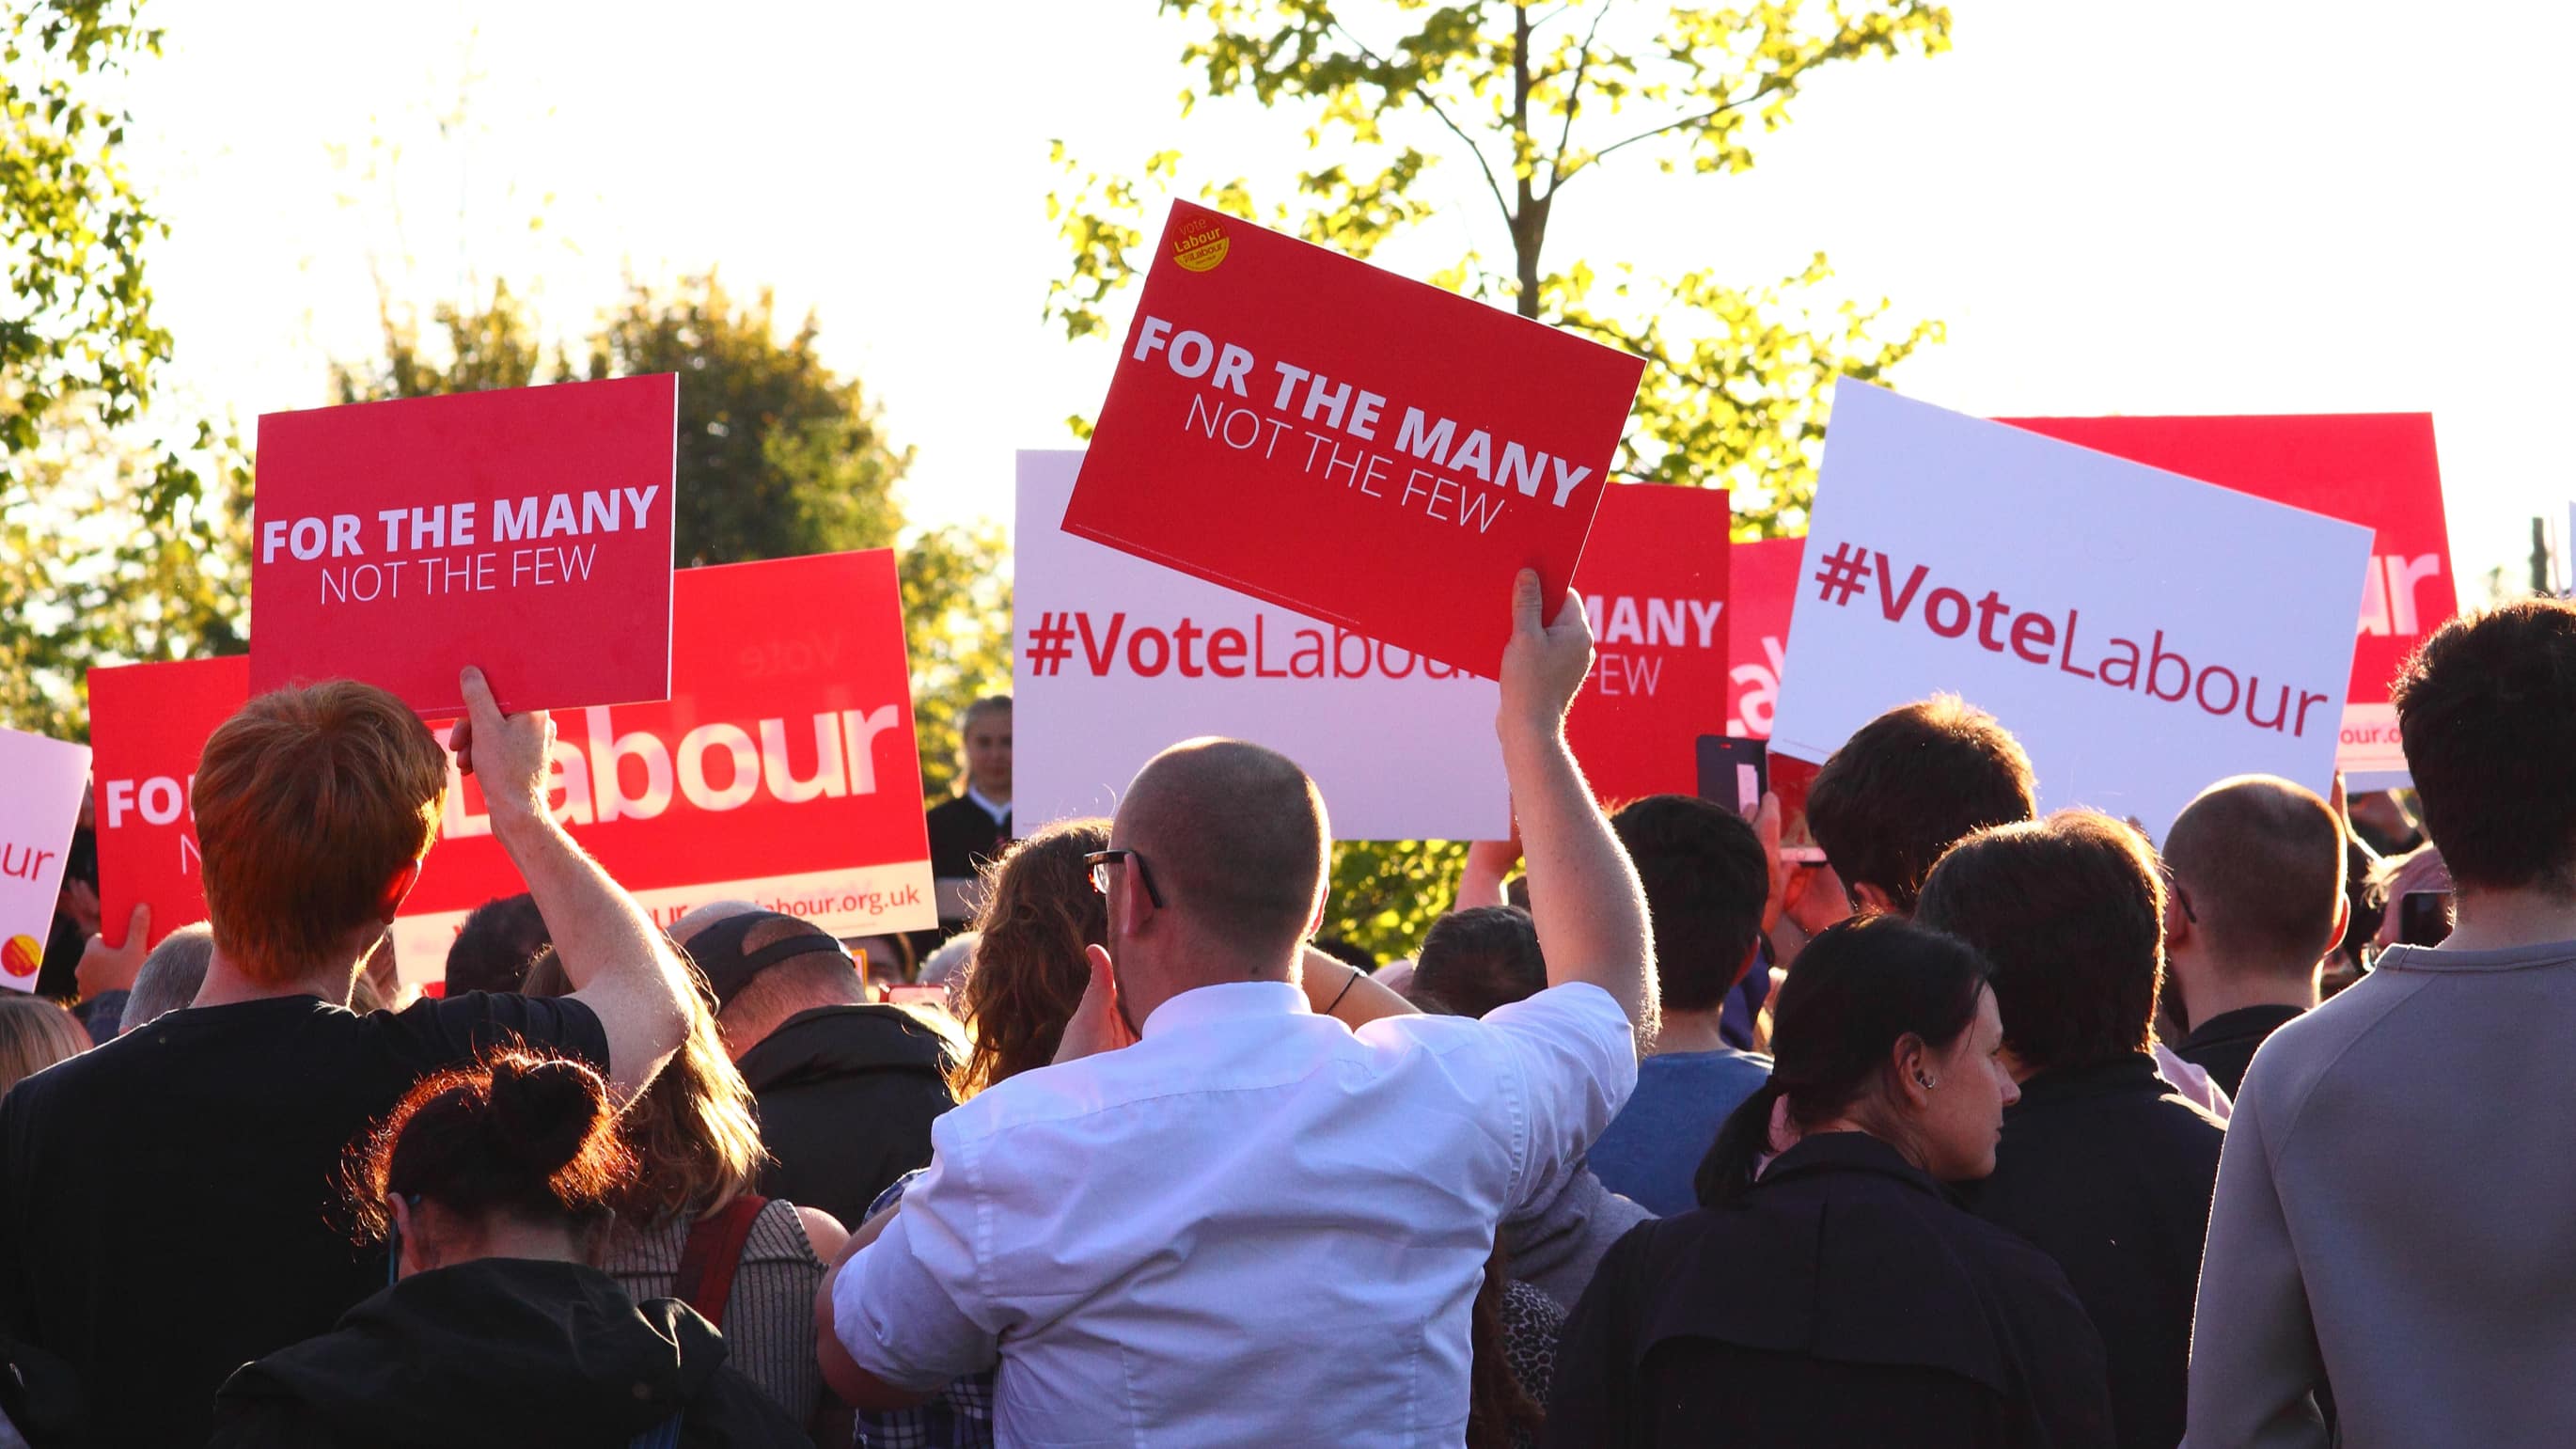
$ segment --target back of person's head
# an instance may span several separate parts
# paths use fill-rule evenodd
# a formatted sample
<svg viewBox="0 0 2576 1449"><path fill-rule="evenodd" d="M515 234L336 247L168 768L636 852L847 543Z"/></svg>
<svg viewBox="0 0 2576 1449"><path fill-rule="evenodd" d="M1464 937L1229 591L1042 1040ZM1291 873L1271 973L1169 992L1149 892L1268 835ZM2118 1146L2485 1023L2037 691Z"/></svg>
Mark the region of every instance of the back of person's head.
<svg viewBox="0 0 2576 1449"><path fill-rule="evenodd" d="M551 943L550 929L529 893L491 899L469 913L450 946L444 968L445 995L451 999L476 991L503 993L517 992L540 948Z"/></svg>
<svg viewBox="0 0 2576 1449"><path fill-rule="evenodd" d="M1527 998L1546 987L1546 967L1529 913L1512 906L1486 906L1451 912L1437 919L1426 934L1408 985L1408 994L1417 992L1449 1014L1481 1017L1498 1007Z"/></svg>
<svg viewBox="0 0 2576 1449"><path fill-rule="evenodd" d="M86 1031L65 1007L50 998L12 993L0 998L0 1094L4 1094L23 1079L78 1054L91 1046Z"/></svg>
<svg viewBox="0 0 2576 1449"><path fill-rule="evenodd" d="M410 708L382 688L341 680L256 696L213 732L203 749L192 791L208 915L217 947L232 966L257 983L281 986L331 957L363 946L380 934L432 841L443 806L448 766L446 753Z"/></svg>
<svg viewBox="0 0 2576 1449"><path fill-rule="evenodd" d="M2149 1049L2162 967L2164 889L2155 857L2135 828L2095 812L2065 809L2042 820L1985 829L1958 843L1941 860L1924 884L1914 918L1922 924L1969 942L1992 963L1994 989L2009 1049L2028 1072L2093 1065Z"/></svg>
<svg viewBox="0 0 2576 1449"><path fill-rule="evenodd" d="M1112 836L1142 859L1144 880L1195 941L1230 955L1287 960L1311 929L1323 899L1331 839L1323 801L1308 776L1286 756L1262 746L1238 740L1200 738L1169 747L1144 766L1121 801ZM1234 962L1207 961L1208 969L1233 974Z"/></svg>
<svg viewBox="0 0 2576 1449"><path fill-rule="evenodd" d="M1992 1123L1980 1148L1973 1138L1981 1117L1965 1111L1958 1120L1900 1108L1904 1085L1891 1079L1912 1056L1920 1091L1938 1091L1944 1079L1964 1107L2001 1111L1978 1094L1991 1061L1968 1060L1991 968L1968 944L1890 915L1865 915L1832 924L1805 945L1773 1005L1772 1074L1766 1083L1728 1116L1699 1170L1696 1190L1702 1205L1717 1206L1743 1193L1768 1147L1775 1105L1785 1101L1787 1119L1802 1132L1842 1119L1877 1123L1872 1134L1912 1140L1932 1173L1949 1181L1980 1176L1991 1170Z"/></svg>
<svg viewBox="0 0 2576 1449"><path fill-rule="evenodd" d="M942 986L950 989L952 994L967 972L980 937L976 931L966 929L936 947L922 961L916 978L917 984Z"/></svg>
<svg viewBox="0 0 2576 1449"><path fill-rule="evenodd" d="M474 1063L433 1073L416 1083L385 1119L351 1145L345 1171L349 1206L366 1236L382 1241L392 1226L391 1202L400 1197L412 1205L414 1234L423 1232L421 1204L435 1204L462 1239L477 1225L501 1220L532 1226L563 1226L585 1235L594 1258L637 1164L619 1135L617 1112L601 1077L581 1062L518 1048L489 1051Z"/></svg>
<svg viewBox="0 0 2576 1449"><path fill-rule="evenodd" d="M757 908L724 914L685 933L673 933L707 981L722 1038L737 1060L795 1015L818 1008L866 1004L871 1000L859 966L839 940L821 927L798 917Z"/></svg>
<svg viewBox="0 0 2576 1449"><path fill-rule="evenodd" d="M623 1133L639 1168L611 1195L611 1205L628 1225L642 1229L709 1212L751 1189L766 1158L749 1088L726 1049L713 1015L714 995L693 969L693 991L685 995L688 1027L679 1050L624 1111ZM558 957L550 950L531 969L524 993L538 997L566 996L573 989Z"/></svg>
<svg viewBox="0 0 2576 1449"><path fill-rule="evenodd" d="M139 967L119 1020L119 1035L128 1033L169 1012L189 1006L202 987L213 952L213 932L205 922L195 922L174 931L148 953Z"/></svg>
<svg viewBox="0 0 2576 1449"><path fill-rule="evenodd" d="M1096 818L1055 822L1012 844L987 870L971 955L955 994L956 1013L973 1045L951 1084L960 1100L1021 1072L1049 1064L1089 981L1085 947L1107 943L1106 901L1092 884L1084 856L1108 847L1109 823Z"/></svg>
<svg viewBox="0 0 2576 1449"><path fill-rule="evenodd" d="M2460 616L2440 627L2403 667L2392 689L2405 753L2421 805L2425 828L2461 889L2470 892L2535 887L2576 895L2576 711L2576 600L2527 600Z"/></svg>
<svg viewBox="0 0 2576 1449"><path fill-rule="evenodd" d="M1754 961L1770 884L1769 859L1752 824L1730 809L1696 797L1668 794L1644 798L1619 809L1611 824L1635 866L1649 907L1662 1008L1667 1011L1717 1010Z"/></svg>
<svg viewBox="0 0 2576 1449"><path fill-rule="evenodd" d="M2035 774L2022 746L1992 716L1948 694L1889 710L1864 726L1829 757L1810 786L1805 807L1810 829L1838 876L1850 887L1874 886L1893 910L1910 912L1925 876L1950 845L1981 828L2031 819L2036 811Z"/></svg>
<svg viewBox="0 0 2576 1449"><path fill-rule="evenodd" d="M2336 942L2344 908L2346 835L2331 806L2313 791L2275 776L2247 775L2220 781L2197 796L2168 831L2163 853L2192 929L2207 936L2214 962L2225 970L2273 975L2306 975Z"/></svg>

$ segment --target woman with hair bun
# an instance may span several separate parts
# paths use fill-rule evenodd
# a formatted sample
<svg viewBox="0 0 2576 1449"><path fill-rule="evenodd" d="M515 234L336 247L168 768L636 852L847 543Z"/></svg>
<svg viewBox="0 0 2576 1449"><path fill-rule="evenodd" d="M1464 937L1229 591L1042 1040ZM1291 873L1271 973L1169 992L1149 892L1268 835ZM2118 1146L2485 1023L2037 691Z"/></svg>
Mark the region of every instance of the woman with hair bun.
<svg viewBox="0 0 2576 1449"><path fill-rule="evenodd" d="M1887 915L1828 927L1808 944L1777 994L1771 1078L1727 1119L1698 1173L1699 1209L1633 1229L1611 1251L1565 1326L1544 1442L1567 1447L1734 1443L1789 1449L1830 1446L2107 1446L2113 1443L2102 1342L2056 1263L2037 1248L1955 1206L1944 1185L1991 1174L2004 1110L2019 1094L1999 1058L2003 1032L1983 958L1966 944Z"/></svg>
<svg viewBox="0 0 2576 1449"><path fill-rule="evenodd" d="M603 1080L583 1063L513 1048L422 1079L379 1126L353 1144L345 1167L349 1208L368 1237L389 1240L395 1282L347 1312L334 1330L244 1366L220 1390L213 1445L337 1449L365 1446L653 1446L755 1446L782 1449L810 1444L802 1429L726 1363L723 1337L686 1305L666 1299L638 1304L596 1267L615 1216L610 1204L637 1173Z"/></svg>

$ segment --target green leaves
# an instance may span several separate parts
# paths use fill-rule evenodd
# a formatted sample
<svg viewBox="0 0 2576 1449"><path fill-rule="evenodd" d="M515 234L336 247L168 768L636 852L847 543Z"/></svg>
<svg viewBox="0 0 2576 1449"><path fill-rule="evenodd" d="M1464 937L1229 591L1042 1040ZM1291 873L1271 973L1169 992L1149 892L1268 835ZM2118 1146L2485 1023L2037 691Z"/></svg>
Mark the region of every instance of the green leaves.
<svg viewBox="0 0 2576 1449"><path fill-rule="evenodd" d="M162 34L137 23L141 0L0 0L0 449L0 721L71 738L86 735L83 674L94 664L240 650L246 624L247 468L239 441L201 422L192 438L163 435L138 423L173 340L153 319L144 253L167 230L134 189L122 162L127 115L93 100L94 77L157 51Z"/></svg>
<svg viewBox="0 0 2576 1449"><path fill-rule="evenodd" d="M110 427L132 421L148 397L153 372L171 356L171 338L153 320L143 268L143 246L167 230L134 191L118 154L127 117L88 100L81 78L157 50L160 34L134 22L140 0L0 0L8 6L0 49L0 258L5 258L6 296L0 296L0 469L0 486L26 487L25 456L40 447L42 423L67 404L89 408ZM147 489L140 497L166 514L188 487ZM175 453L162 462L193 483Z"/></svg>
<svg viewBox="0 0 2576 1449"><path fill-rule="evenodd" d="M1371 951L1382 963L1415 954L1432 922L1453 903L1467 848L1462 843L1434 841L1396 841L1392 842L1341 842L1335 846L1330 871L1325 922L1318 935L1343 939Z"/></svg>

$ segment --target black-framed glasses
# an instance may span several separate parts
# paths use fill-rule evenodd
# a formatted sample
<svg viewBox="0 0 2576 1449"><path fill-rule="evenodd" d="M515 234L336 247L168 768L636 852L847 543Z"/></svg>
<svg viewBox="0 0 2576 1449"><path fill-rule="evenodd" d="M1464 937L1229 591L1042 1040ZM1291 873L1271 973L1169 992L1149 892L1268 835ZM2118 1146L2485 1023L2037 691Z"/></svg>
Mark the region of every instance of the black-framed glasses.
<svg viewBox="0 0 2576 1449"><path fill-rule="evenodd" d="M1157 909L1163 909L1165 905L1144 858L1133 849L1115 848L1086 854L1083 861L1089 869L1091 881L1097 891L1105 897L1111 895L1111 878L1109 868L1114 865L1132 864L1136 870L1150 902Z"/></svg>

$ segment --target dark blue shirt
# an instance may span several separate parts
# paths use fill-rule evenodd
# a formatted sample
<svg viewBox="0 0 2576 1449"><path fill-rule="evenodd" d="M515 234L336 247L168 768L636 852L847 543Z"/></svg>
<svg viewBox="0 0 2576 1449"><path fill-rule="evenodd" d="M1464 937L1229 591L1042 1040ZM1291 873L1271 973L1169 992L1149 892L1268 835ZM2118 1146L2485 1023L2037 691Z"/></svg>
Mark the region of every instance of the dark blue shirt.
<svg viewBox="0 0 2576 1449"><path fill-rule="evenodd" d="M1624 1108L1592 1146L1587 1160L1604 1185L1663 1217L1677 1214L1698 1205L1693 1180L1725 1117L1766 1082L1772 1067L1769 1057L1724 1047L1716 1051L1657 1055L1641 1061L1637 1088Z"/></svg>

